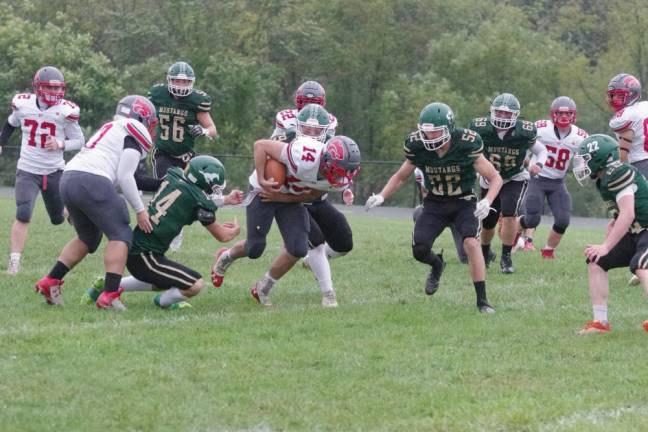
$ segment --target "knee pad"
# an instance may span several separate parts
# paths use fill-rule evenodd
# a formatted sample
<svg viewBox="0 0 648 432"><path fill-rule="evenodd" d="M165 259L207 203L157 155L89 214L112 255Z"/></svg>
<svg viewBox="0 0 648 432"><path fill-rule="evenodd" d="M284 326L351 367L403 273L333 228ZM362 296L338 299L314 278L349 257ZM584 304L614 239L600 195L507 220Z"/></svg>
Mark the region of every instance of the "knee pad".
<svg viewBox="0 0 648 432"><path fill-rule="evenodd" d="M101 242L102 237L102 233L98 232L93 238L80 238L86 245L90 254L94 253L98 248Z"/></svg>
<svg viewBox="0 0 648 432"><path fill-rule="evenodd" d="M482 222L482 227L485 229L494 229L496 226L498 222L499 218L499 213L491 210L488 215Z"/></svg>
<svg viewBox="0 0 648 432"><path fill-rule="evenodd" d="M415 259L420 262L425 263L429 263L429 258L431 251L430 245L417 243L412 246L412 252Z"/></svg>
<svg viewBox="0 0 648 432"><path fill-rule="evenodd" d="M57 216L53 218L50 218L51 223L54 225L59 225L63 223L64 221L65 220L63 215L57 215Z"/></svg>
<svg viewBox="0 0 648 432"><path fill-rule="evenodd" d="M524 229L535 228L539 225L541 219L541 215L532 214L529 214L522 216L520 220L520 224Z"/></svg>
<svg viewBox="0 0 648 432"><path fill-rule="evenodd" d="M33 205L28 201L23 201L25 202L18 203L16 209L16 220L25 223L29 223L31 219L33 211Z"/></svg>
<svg viewBox="0 0 648 432"><path fill-rule="evenodd" d="M561 235L565 233L568 226L569 225L562 225L554 224L552 228L556 233L561 234Z"/></svg>
<svg viewBox="0 0 648 432"><path fill-rule="evenodd" d="M266 242L260 240L250 241L248 240L245 247L248 258L253 259L258 259L263 253L266 246Z"/></svg>
<svg viewBox="0 0 648 432"><path fill-rule="evenodd" d="M285 245L286 249L287 252L291 255L298 258L303 258L307 255L308 251L308 247L303 247L292 245L293 246Z"/></svg>

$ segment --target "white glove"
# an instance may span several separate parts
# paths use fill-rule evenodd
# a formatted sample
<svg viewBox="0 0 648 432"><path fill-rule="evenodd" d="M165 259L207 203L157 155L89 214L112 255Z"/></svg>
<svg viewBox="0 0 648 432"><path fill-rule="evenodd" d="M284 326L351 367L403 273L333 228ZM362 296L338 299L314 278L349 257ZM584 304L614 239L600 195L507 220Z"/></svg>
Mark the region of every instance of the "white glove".
<svg viewBox="0 0 648 432"><path fill-rule="evenodd" d="M208 130L200 125L196 124L197 125L190 125L189 128L189 132L192 137L196 138L202 136L207 136L208 134Z"/></svg>
<svg viewBox="0 0 648 432"><path fill-rule="evenodd" d="M384 198L382 195L378 194L372 194L372 196L367 199L365 206L365 210L367 211L372 208L378 206L379 206L384 202Z"/></svg>
<svg viewBox="0 0 648 432"><path fill-rule="evenodd" d="M490 212L491 204L487 198L485 198L481 200L476 204L476 209L474 212L474 216L480 221L481 221L488 216L489 212Z"/></svg>

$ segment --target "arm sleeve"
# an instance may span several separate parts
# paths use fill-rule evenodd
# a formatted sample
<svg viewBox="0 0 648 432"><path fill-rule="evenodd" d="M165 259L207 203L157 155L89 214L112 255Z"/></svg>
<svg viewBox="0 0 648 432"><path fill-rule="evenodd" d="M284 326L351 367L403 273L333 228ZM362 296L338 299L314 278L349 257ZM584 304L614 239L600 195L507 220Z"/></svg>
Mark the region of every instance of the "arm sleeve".
<svg viewBox="0 0 648 432"><path fill-rule="evenodd" d="M16 127L20 126L20 120L14 109L7 119L7 122L12 126Z"/></svg>
<svg viewBox="0 0 648 432"><path fill-rule="evenodd" d="M11 125L11 124L8 119L7 121L4 125L1 132L0 133L0 145L5 145L16 128L15 126Z"/></svg>
<svg viewBox="0 0 648 432"><path fill-rule="evenodd" d="M125 148L120 159L117 171L117 179L122 192L128 202L135 211L137 213L145 209L139 194L134 176L134 175L139 163L141 152L131 148Z"/></svg>
<svg viewBox="0 0 648 432"><path fill-rule="evenodd" d="M536 141L531 148L531 152L535 155L535 162L544 165L547 159L548 155L548 153L546 147L541 143L537 141Z"/></svg>
<svg viewBox="0 0 648 432"><path fill-rule="evenodd" d="M79 150L85 144L85 140L82 129L77 122L70 122L65 125L64 131L66 138L64 142L64 150L68 151L71 150Z"/></svg>

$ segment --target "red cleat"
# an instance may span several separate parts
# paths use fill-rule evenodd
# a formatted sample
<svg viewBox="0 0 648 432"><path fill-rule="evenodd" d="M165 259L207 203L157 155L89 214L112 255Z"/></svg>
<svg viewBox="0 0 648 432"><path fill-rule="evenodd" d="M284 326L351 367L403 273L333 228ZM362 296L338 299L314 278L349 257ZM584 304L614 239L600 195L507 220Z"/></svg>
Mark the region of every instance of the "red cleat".
<svg viewBox="0 0 648 432"><path fill-rule="evenodd" d="M647 333L648 331L648 320L645 320L643 323L643 328Z"/></svg>
<svg viewBox="0 0 648 432"><path fill-rule="evenodd" d="M552 260L556 258L555 253L555 249L543 248L541 250L541 257L544 259L552 259Z"/></svg>
<svg viewBox="0 0 648 432"><path fill-rule="evenodd" d="M584 327L579 331L578 335L593 334L595 333L600 334L609 333L611 330L611 326L608 322L604 323L599 321L588 321Z"/></svg>
<svg viewBox="0 0 648 432"><path fill-rule="evenodd" d="M218 250L216 254L216 261L211 271L211 278L213 285L217 288L221 287L223 282L225 273L227 269L232 262L231 258L227 254L227 258L222 254L229 250L223 247Z"/></svg>
<svg viewBox="0 0 648 432"><path fill-rule="evenodd" d="M43 295L48 305L63 305L62 290L63 280L54 279L49 277L50 276L45 276L36 283L35 287L35 291Z"/></svg>
<svg viewBox="0 0 648 432"><path fill-rule="evenodd" d="M97 299L95 305L96 303L97 308L104 309L114 309L120 311L126 310L126 307L121 300L120 296L124 289L123 287L119 287L118 291L108 292L110 291L103 291Z"/></svg>
<svg viewBox="0 0 648 432"><path fill-rule="evenodd" d="M534 252L536 250L534 245L532 241L528 238L527 237L524 241L524 246L523 250L526 251Z"/></svg>

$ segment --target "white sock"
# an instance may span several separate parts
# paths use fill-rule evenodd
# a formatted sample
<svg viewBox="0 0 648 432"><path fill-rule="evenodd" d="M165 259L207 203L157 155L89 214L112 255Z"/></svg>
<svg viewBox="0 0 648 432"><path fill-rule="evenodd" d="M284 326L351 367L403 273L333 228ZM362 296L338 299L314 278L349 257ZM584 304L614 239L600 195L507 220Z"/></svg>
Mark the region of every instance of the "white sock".
<svg viewBox="0 0 648 432"><path fill-rule="evenodd" d="M556 249L548 245L545 245L545 249L552 250Z"/></svg>
<svg viewBox="0 0 648 432"><path fill-rule="evenodd" d="M319 283L321 292L324 293L329 292L333 289L330 266L326 253L326 245L322 244L309 251L309 265Z"/></svg>
<svg viewBox="0 0 648 432"><path fill-rule="evenodd" d="M325 248L325 252L328 259L335 259L343 256L347 254L347 252L338 252L332 249L328 244L329 243L324 243Z"/></svg>
<svg viewBox="0 0 648 432"><path fill-rule="evenodd" d="M12 261L16 260L20 261L21 259L21 253L12 252L11 254L10 252L10 258Z"/></svg>
<svg viewBox="0 0 648 432"><path fill-rule="evenodd" d="M604 323L608 322L607 310L607 306L605 305L592 305L594 320L597 321Z"/></svg>
<svg viewBox="0 0 648 432"><path fill-rule="evenodd" d="M120 284L124 289L126 291L152 291L152 284L141 281L132 276L123 277Z"/></svg>
<svg viewBox="0 0 648 432"><path fill-rule="evenodd" d="M168 307L172 304L180 302L187 300L187 297L183 295L181 291L177 288L174 287L167 290L161 295L159 300L160 306L164 307Z"/></svg>

